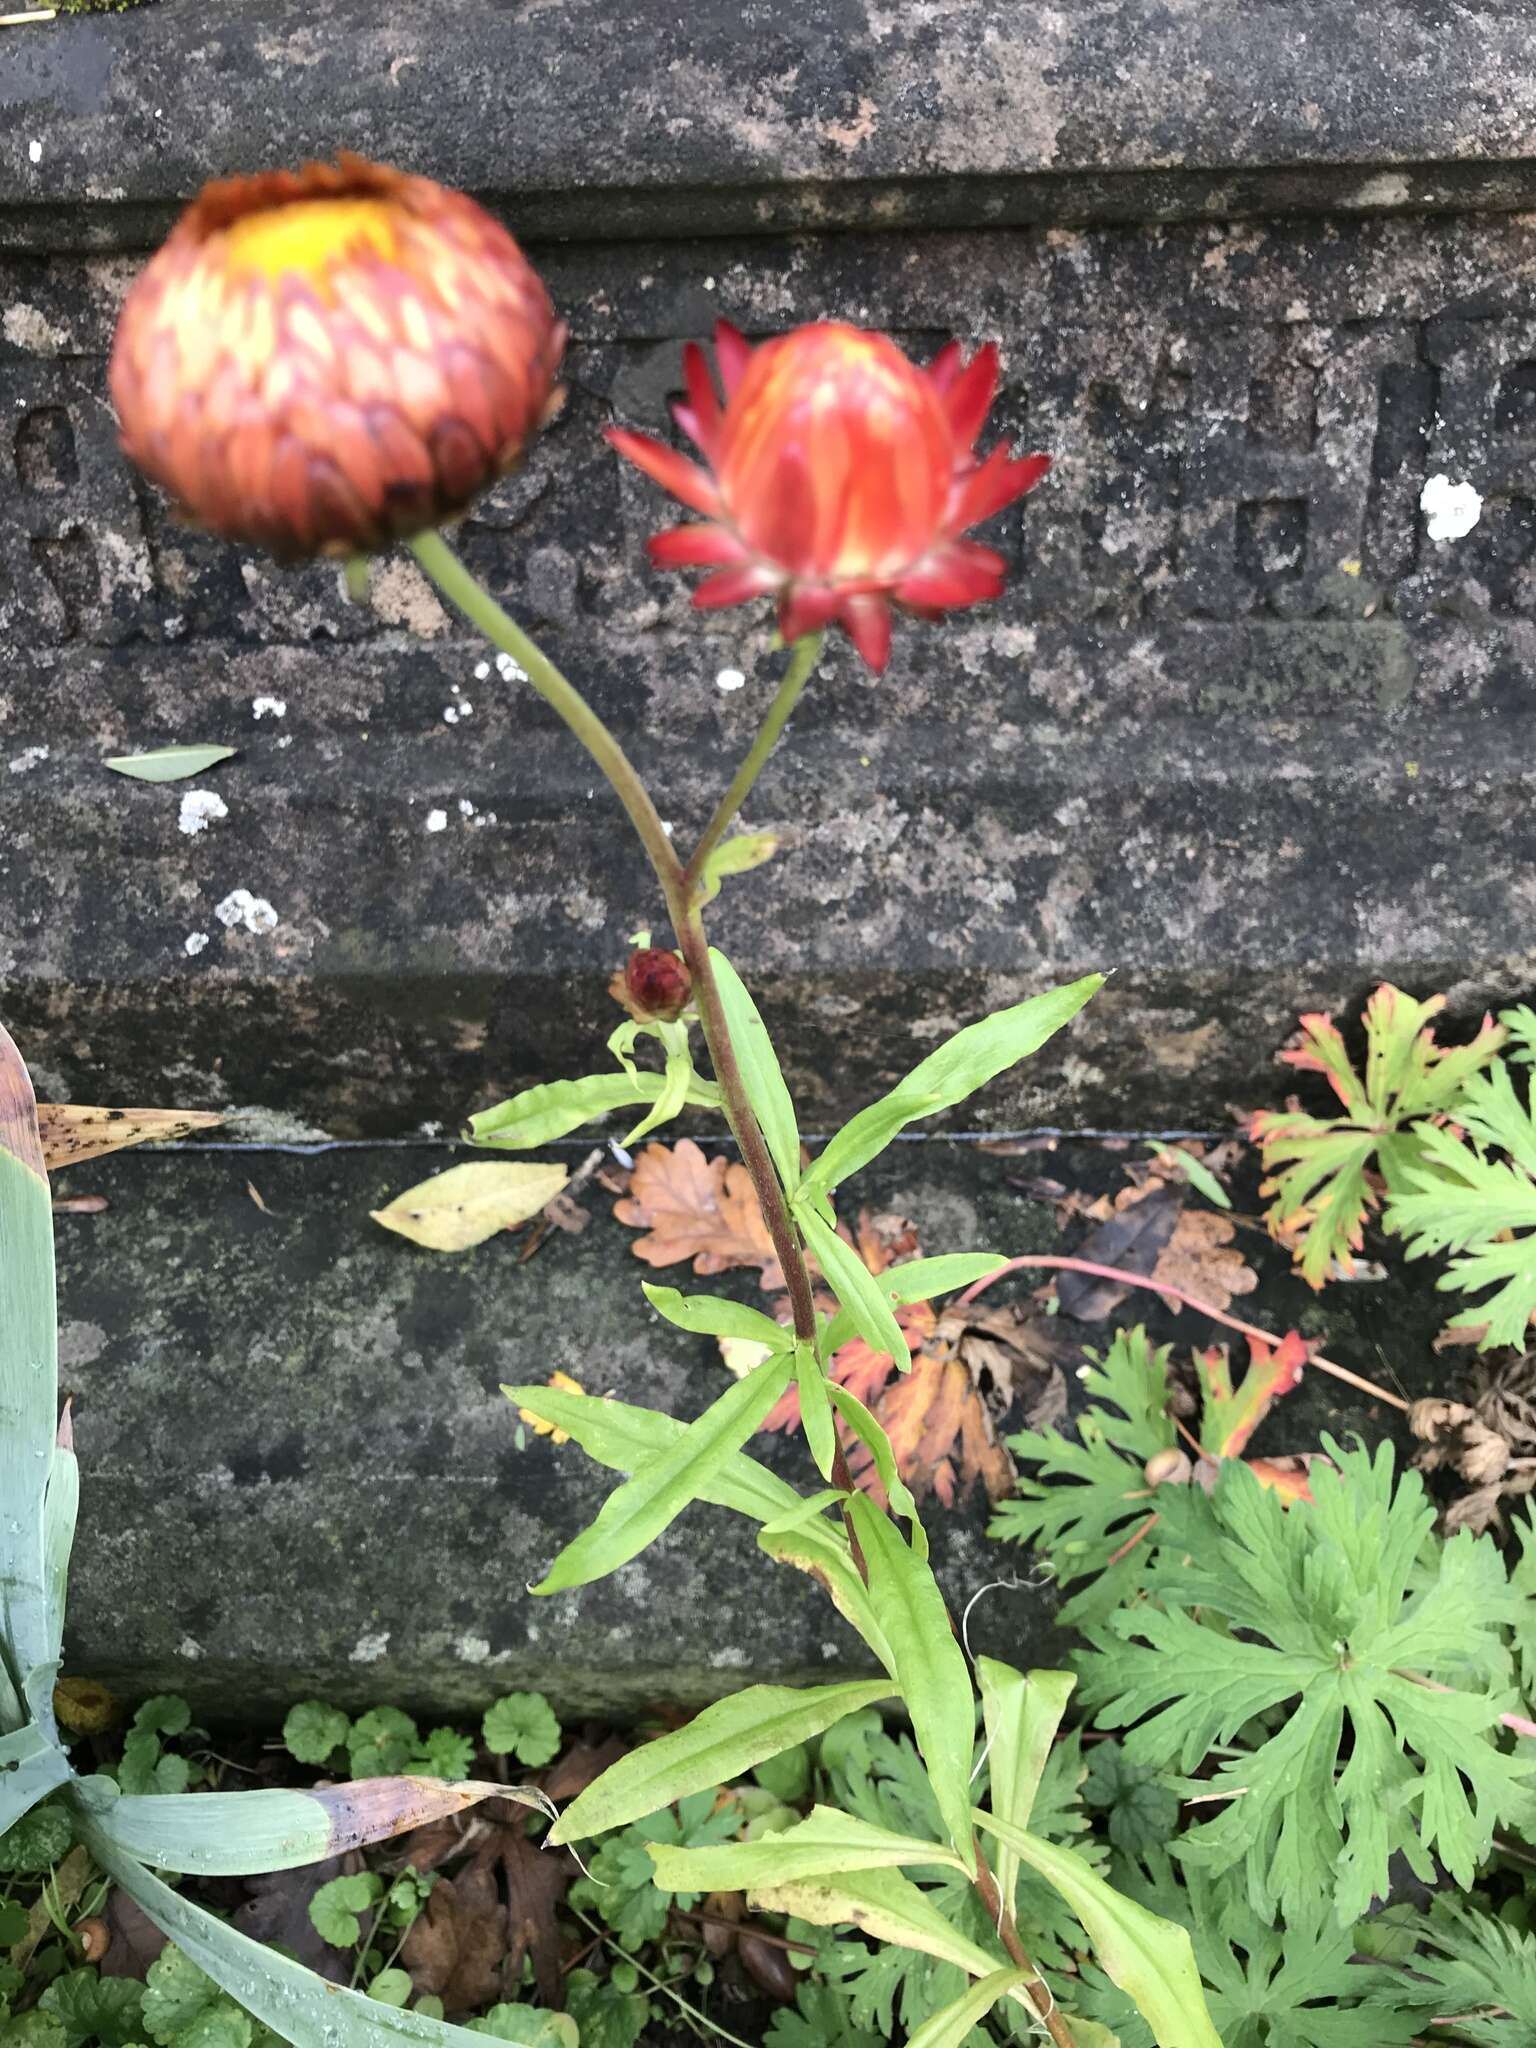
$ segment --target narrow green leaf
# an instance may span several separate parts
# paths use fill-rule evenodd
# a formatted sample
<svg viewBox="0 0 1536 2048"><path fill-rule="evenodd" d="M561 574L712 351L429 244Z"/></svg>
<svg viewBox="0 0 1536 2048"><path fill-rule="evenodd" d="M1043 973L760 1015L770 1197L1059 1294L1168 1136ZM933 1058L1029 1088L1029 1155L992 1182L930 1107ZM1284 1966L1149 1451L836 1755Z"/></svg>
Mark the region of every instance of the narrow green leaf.
<svg viewBox="0 0 1536 2048"><path fill-rule="evenodd" d="M778 849L777 835L767 833L739 834L722 842L707 857L701 873L697 901L701 909L718 896L723 878L728 874L747 872L767 862Z"/></svg>
<svg viewBox="0 0 1536 2048"><path fill-rule="evenodd" d="M647 1460L628 1481L608 1497L594 1522L561 1551L543 1580L531 1590L542 1595L570 1589L608 1574L638 1554L702 1493L708 1481L747 1440L785 1390L793 1370L793 1355L788 1352L767 1360L721 1395L670 1447Z"/></svg>
<svg viewBox="0 0 1536 2048"><path fill-rule="evenodd" d="M44 1505L55 1445L57 1390L55 1285L51 1203L31 1081L16 1045L0 1027L0 1337L0 1675L0 1715L12 1728L28 1717L25 1690L28 1675L53 1663L58 1635L45 1554Z"/></svg>
<svg viewBox="0 0 1536 2048"><path fill-rule="evenodd" d="M830 1478L836 1454L836 1439L829 1397L828 1381L823 1366L816 1357L814 1347L807 1342L795 1345L795 1366L803 1431L814 1461L823 1478Z"/></svg>
<svg viewBox="0 0 1536 2048"><path fill-rule="evenodd" d="M171 745L139 754L106 758L104 766L127 777L151 783L165 783L194 776L234 756L237 749L219 745Z"/></svg>
<svg viewBox="0 0 1536 2048"><path fill-rule="evenodd" d="M673 1892L738 1891L869 1869L909 1866L945 1866L964 1872L965 1866L953 1852L929 1840L894 1833L833 1808L816 1804L808 1817L792 1828L751 1840L695 1849L648 1844L658 1884Z"/></svg>
<svg viewBox="0 0 1536 2048"><path fill-rule="evenodd" d="M685 1296L672 1287L642 1282L642 1289L649 1303L665 1320L686 1331L717 1337L740 1338L767 1344L776 1352L789 1346L790 1332L760 1311L727 1298L715 1296Z"/></svg>
<svg viewBox="0 0 1536 2048"><path fill-rule="evenodd" d="M892 1675L897 1679L945 1826L969 1873L976 1870L969 1786L974 1743L975 1707L967 1664L930 1565L910 1549L893 1522L862 1495L855 1495L848 1508L868 1568L870 1599L893 1655Z"/></svg>
<svg viewBox="0 0 1536 2048"><path fill-rule="evenodd" d="M794 1106L766 1028L747 989L726 957L713 947L709 951L729 1032L749 1102L761 1128L783 1187L792 1194L800 1178L800 1138Z"/></svg>
<svg viewBox="0 0 1536 2048"><path fill-rule="evenodd" d="M988 1977L998 1970L1002 1959L967 1939L917 1886L894 1869L876 1869L823 1880L809 1880L753 1888L748 1903L757 1910L786 1913L818 1927L850 1923L878 1940L951 1962L974 1977Z"/></svg>
<svg viewBox="0 0 1536 2048"><path fill-rule="evenodd" d="M67 1598L68 1568L77 1520L79 1496L79 1466L70 1443L55 1441L44 1504L44 1562L50 1629L47 1663L55 1663L60 1659Z"/></svg>
<svg viewBox="0 0 1536 2048"><path fill-rule="evenodd" d="M918 1515L914 1495L900 1475L889 1437L876 1417L849 1389L836 1382L829 1382L828 1393L837 1410L870 1452L892 1512L909 1520L912 1528L912 1547L918 1558L926 1560L929 1553L928 1538Z"/></svg>
<svg viewBox="0 0 1536 2048"><path fill-rule="evenodd" d="M502 1797L541 1810L543 1801L526 1790L490 1782L440 1780L405 1774L356 1780L311 1791L265 1789L172 1796L117 1796L108 1779L82 1781L80 1795L104 1837L124 1853L160 1869L206 1876L264 1873L305 1866L465 1810L485 1798Z"/></svg>
<svg viewBox="0 0 1536 2048"><path fill-rule="evenodd" d="M1027 1826L1051 1748L1076 1679L1071 1673L1033 1669L1027 1675L1000 1661L980 1656L975 1663L975 1678L982 1698L990 1784L989 1804L993 1813L1021 1828ZM1018 1852L1004 1842L999 1846L997 1876L1001 1898L1012 1907L1019 1866Z"/></svg>
<svg viewBox="0 0 1536 2048"><path fill-rule="evenodd" d="M843 1307L848 1311L858 1332L875 1352L891 1354L899 1371L910 1370L911 1359L905 1336L896 1320L889 1299L863 1261L809 1205L797 1200L794 1207L795 1218Z"/></svg>
<svg viewBox="0 0 1536 2048"><path fill-rule="evenodd" d="M936 1299L939 1295L968 1286L1008 1263L1002 1255L986 1253L945 1254L892 1266L872 1277L889 1302L904 1305ZM823 1357L829 1358L857 1333L851 1312L841 1308L826 1326L820 1344Z"/></svg>
<svg viewBox="0 0 1536 2048"><path fill-rule="evenodd" d="M789 1532L804 1523L824 1514L828 1507L841 1503L850 1497L845 1490L835 1487L828 1487L804 1498L796 1509L764 1525L764 1533L773 1536Z"/></svg>
<svg viewBox="0 0 1536 2048"><path fill-rule="evenodd" d="M683 1728L629 1752L567 1806L547 1838L553 1844L567 1843L606 1832L645 1817L689 1794L730 1782L784 1750L815 1737L847 1715L889 1696L894 1689L887 1678L808 1688L759 1685L730 1696L705 1709Z"/></svg>
<svg viewBox="0 0 1536 2048"><path fill-rule="evenodd" d="M171 1889L135 1859L113 1845L96 1825L87 1821L82 1833L97 1862L191 1961L256 2018L296 2048L380 2048L383 2043L414 2043L419 2048L483 2048L484 2036L423 2014L396 2009L323 1979L275 1949L256 1943Z"/></svg>
<svg viewBox="0 0 1536 2048"><path fill-rule="evenodd" d="M1191 1187L1221 1209L1231 1209L1230 1196L1210 1168L1181 1146L1151 1142L1148 1147L1161 1164L1181 1172Z"/></svg>
<svg viewBox="0 0 1536 2048"><path fill-rule="evenodd" d="M688 1102L690 1090L696 1078L690 1049L685 1045L669 1050L666 1058L661 1087L655 1101L641 1121L626 1134L624 1144L629 1147L653 1130L675 1118Z"/></svg>
<svg viewBox="0 0 1536 2048"><path fill-rule="evenodd" d="M639 1070L632 1075L622 1072L540 1084L470 1118L465 1135L475 1144L506 1149L525 1149L551 1142L616 1109L657 1102L666 1088L665 1076ZM690 1081L686 1100L691 1106L719 1108L720 1098L716 1086L695 1076Z"/></svg>
<svg viewBox="0 0 1536 2048"><path fill-rule="evenodd" d="M1002 1998L1020 1990L1036 1978L1031 1971L1012 1966L995 1971L976 1981L949 2004L932 2015L908 2036L907 2048L959 2048L969 2034Z"/></svg>
<svg viewBox="0 0 1536 2048"><path fill-rule="evenodd" d="M962 1029L918 1064L892 1091L859 1113L835 1135L804 1176L805 1188L826 1193L875 1157L906 1124L955 1105L1038 1048L1082 1009L1103 982L1104 976L1093 973L1073 983L1032 998Z"/></svg>
<svg viewBox="0 0 1536 2048"><path fill-rule="evenodd" d="M887 1671L892 1668L892 1652L863 1579L853 1560L844 1531L815 1516L807 1521L797 1516L758 1531L758 1546L767 1556L805 1572L815 1580Z"/></svg>
<svg viewBox="0 0 1536 2048"><path fill-rule="evenodd" d="M1206 2002L1189 1935L1183 1927L1160 1917L1112 1889L1077 1853L1054 1845L999 1817L977 1810L976 1824L1012 1849L1062 1895L1085 1930L1101 1969L1132 1999L1161 2048L1221 2048Z"/></svg>

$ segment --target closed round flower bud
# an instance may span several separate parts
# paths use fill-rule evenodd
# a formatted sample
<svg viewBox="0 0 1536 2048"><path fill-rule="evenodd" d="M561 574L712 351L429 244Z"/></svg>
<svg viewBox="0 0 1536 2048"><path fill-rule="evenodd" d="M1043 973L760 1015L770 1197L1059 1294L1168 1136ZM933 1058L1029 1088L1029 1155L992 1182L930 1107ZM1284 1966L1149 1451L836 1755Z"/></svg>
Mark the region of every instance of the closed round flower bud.
<svg viewBox="0 0 1536 2048"><path fill-rule="evenodd" d="M1191 1478L1194 1468L1188 1455L1176 1446L1169 1446L1156 1451L1147 1461L1144 1468L1144 1476L1149 1486L1156 1488L1165 1484L1187 1484Z"/></svg>
<svg viewBox="0 0 1536 2048"><path fill-rule="evenodd" d="M612 992L633 1017L639 1022L671 1022L678 1018L691 999L691 977L687 966L674 951L647 947L632 952Z"/></svg>
<svg viewBox="0 0 1536 2048"><path fill-rule="evenodd" d="M114 340L109 379L126 452L197 523L227 538L252 542L287 560L370 551L419 532L460 511L515 462L560 400L555 380L566 336L541 282L510 235L472 200L427 180L344 155L338 163L213 182L204 189L128 293Z"/></svg>
<svg viewBox="0 0 1536 2048"><path fill-rule="evenodd" d="M840 622L876 672L889 658L892 604L928 619L1000 594L1007 568L1002 556L960 536L1035 486L1051 467L1044 453L1016 457L1002 444L981 460L975 447L996 391L999 352L989 343L966 362L958 343L950 342L926 369L916 367L887 336L830 321L804 326L754 349L724 321L715 330L723 404L698 346L684 350L687 399L673 410L706 459L703 468L648 435L611 427L607 437L622 454L705 519L660 533L650 544L651 559L661 566L706 566L714 571L695 591L694 604L713 609L772 593L786 640Z"/></svg>

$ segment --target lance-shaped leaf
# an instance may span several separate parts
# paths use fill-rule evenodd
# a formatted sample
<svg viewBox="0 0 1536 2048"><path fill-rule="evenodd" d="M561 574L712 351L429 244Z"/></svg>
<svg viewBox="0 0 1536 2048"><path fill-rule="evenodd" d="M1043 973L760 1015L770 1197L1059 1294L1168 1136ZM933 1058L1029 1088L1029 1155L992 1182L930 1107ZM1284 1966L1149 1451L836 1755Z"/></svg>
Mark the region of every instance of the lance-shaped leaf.
<svg viewBox="0 0 1536 2048"><path fill-rule="evenodd" d="M849 1389L832 1381L828 1387L829 1396L844 1421L870 1452L876 1474L884 1490L892 1513L908 1519L912 1527L912 1550L922 1560L929 1555L928 1539L917 1512L915 1498L900 1474L888 1435L876 1417Z"/></svg>
<svg viewBox="0 0 1536 2048"><path fill-rule="evenodd" d="M703 1710L683 1728L629 1752L567 1806L547 1839L555 1845L600 1834L647 1816L692 1793L728 1783L763 1762L818 1735L848 1714L874 1704L895 1690L884 1678L807 1688L762 1685L750 1687Z"/></svg>
<svg viewBox="0 0 1536 2048"><path fill-rule="evenodd" d="M890 1303L905 1305L926 1301L976 1282L1008 1262L1000 1254L982 1253L945 1254L904 1262L873 1276L876 1285ZM852 1312L841 1308L824 1329L820 1348L824 1357L830 1357L857 1333Z"/></svg>
<svg viewBox="0 0 1536 2048"><path fill-rule="evenodd" d="M509 1162L468 1162L439 1173L401 1193L379 1211L370 1212L373 1221L429 1250L455 1252L478 1246L500 1231L514 1228L538 1214L566 1184L568 1172L556 1163Z"/></svg>
<svg viewBox="0 0 1536 2048"><path fill-rule="evenodd" d="M864 1870L910 1866L945 1866L964 1872L965 1866L953 1852L932 1841L894 1833L836 1809L818 1805L796 1826L752 1840L696 1849L647 1844L659 1884L672 1892L738 1891Z"/></svg>
<svg viewBox="0 0 1536 2048"><path fill-rule="evenodd" d="M67 1402L57 1430L44 1504L44 1564L49 1614L48 1664L54 1664L60 1659L67 1598L68 1568L78 1513L79 1491L78 1463L74 1453L69 1406Z"/></svg>
<svg viewBox="0 0 1536 2048"><path fill-rule="evenodd" d="M1076 1680L1074 1674L1034 1669L1026 1675L998 1660L980 1656L975 1663L976 1681L982 1697L990 1785L989 1802L992 1812L1021 1828L1027 1826L1051 1747ZM1016 1850L1005 1842L1000 1844L996 1874L1001 1898L1012 1907L1020 1861Z"/></svg>
<svg viewBox="0 0 1536 2048"><path fill-rule="evenodd" d="M724 1297L700 1295L686 1297L673 1287L642 1282L642 1290L652 1307L669 1322L689 1332L727 1338L739 1338L767 1344L776 1351L786 1348L790 1333L761 1311Z"/></svg>
<svg viewBox="0 0 1536 2048"><path fill-rule="evenodd" d="M918 1887L895 1870L879 1868L826 1880L811 1880L754 1888L748 1902L756 1910L784 1913L818 1926L852 1924L876 1939L951 1962L974 1977L988 1977L1001 1966L1001 1954L992 1954L964 1936Z"/></svg>
<svg viewBox="0 0 1536 2048"><path fill-rule="evenodd" d="M82 1780L80 1793L102 1835L122 1851L157 1868L206 1876L264 1873L305 1866L432 1822L495 1796L548 1812L548 1803L540 1793L487 1781L446 1781L403 1775L362 1779L310 1791L266 1789L170 1796L117 1796L109 1780Z"/></svg>
<svg viewBox="0 0 1536 2048"><path fill-rule="evenodd" d="M817 1517L802 1521L798 1516L759 1531L758 1547L777 1562L785 1563L812 1576L886 1669L892 1669L891 1647L862 1576L854 1561L843 1529Z"/></svg>
<svg viewBox="0 0 1536 2048"><path fill-rule="evenodd" d="M721 842L707 857L701 871L697 900L701 909L718 896L723 878L729 874L748 872L770 860L778 848L778 836L768 833L741 834Z"/></svg>
<svg viewBox="0 0 1536 2048"><path fill-rule="evenodd" d="M465 1135L478 1145L508 1149L527 1149L563 1137L588 1122L622 1108L657 1103L667 1085L665 1076L650 1072L640 1071L601 1074L540 1084L471 1117ZM719 1088L695 1076L690 1081L686 1099L689 1106L719 1108Z"/></svg>
<svg viewBox="0 0 1536 2048"><path fill-rule="evenodd" d="M1161 2048L1222 2048L1208 2010L1188 1931L1116 1892L1076 1853L1050 1843L997 1816L977 1810L976 1824L1007 1846L1059 1892L1085 1930L1100 1968L1133 2000Z"/></svg>
<svg viewBox="0 0 1536 2048"><path fill-rule="evenodd" d="M549 1594L585 1584L614 1570L638 1554L703 1492L711 1477L740 1449L784 1391L793 1371L793 1355L789 1352L763 1362L752 1374L728 1388L672 1445L645 1461L628 1481L608 1497L594 1522L561 1551L535 1593Z"/></svg>
<svg viewBox="0 0 1536 2048"><path fill-rule="evenodd" d="M39 1104L37 1114L45 1164L51 1172L139 1144L173 1142L224 1123L222 1113L176 1109L110 1108L68 1104Z"/></svg>
<svg viewBox="0 0 1536 2048"><path fill-rule="evenodd" d="M906 1124L958 1104L1012 1065L1035 1051L1082 1009L1103 982L1103 975L1094 974L994 1014L962 1029L920 1062L892 1091L859 1113L836 1134L805 1174L802 1187L824 1195L875 1157Z"/></svg>
<svg viewBox="0 0 1536 2048"><path fill-rule="evenodd" d="M191 777L234 756L236 750L228 746L212 744L173 744L139 754L105 758L103 766L127 777L153 783L163 783Z"/></svg>
<svg viewBox="0 0 1536 2048"><path fill-rule="evenodd" d="M761 1128L781 1182L786 1190L792 1193L800 1177L800 1139L795 1109L768 1032L749 993L726 956L711 948L710 957L747 1098Z"/></svg>
<svg viewBox="0 0 1536 2048"><path fill-rule="evenodd" d="M51 1204L31 1082L17 1047L0 1027L0 1719L14 1729L26 1716L25 1688L29 1674L53 1661L55 1636L45 1559L44 1502L55 1442L57 1389L55 1284Z"/></svg>
<svg viewBox="0 0 1536 2048"><path fill-rule="evenodd" d="M1032 1971L1010 1966L996 1971L975 1982L945 2007L933 2014L908 2036L907 2048L959 2048L971 2032L1002 1998L1017 1992L1036 1979Z"/></svg>
<svg viewBox="0 0 1536 2048"><path fill-rule="evenodd" d="M836 1438L829 1395L830 1389L825 1369L815 1354L814 1346L808 1342L797 1342L795 1349L795 1367L803 1431L814 1462L824 1478L830 1478L835 1460Z"/></svg>
<svg viewBox="0 0 1536 2048"><path fill-rule="evenodd" d="M0 1836L51 1791L71 1776L67 1757L47 1732L32 1723L0 1739Z"/></svg>
<svg viewBox="0 0 1536 2048"><path fill-rule="evenodd" d="M911 1550L892 1521L862 1494L853 1497L848 1510L868 1567L870 1599L894 1660L891 1668L912 1721L913 1729L946 1828L969 1873L976 1870L969 1790L974 1742L975 1708L967 1664L930 1565Z"/></svg>
<svg viewBox="0 0 1536 2048"><path fill-rule="evenodd" d="M296 2048L386 2048L386 2044L415 2044L415 2048L484 2048L485 2035L418 2013L405 2011L328 1981L274 1949L256 1943L168 1887L134 1858L114 1845L94 1822L86 1821L81 1829L87 1846L101 1867L185 1955L258 2020Z"/></svg>
<svg viewBox="0 0 1536 2048"><path fill-rule="evenodd" d="M666 1055L661 1088L654 1102L639 1122L625 1134L623 1143L629 1147L653 1130L675 1118L687 1104L695 1075L692 1057L684 1032L683 1043L669 1047Z"/></svg>
<svg viewBox="0 0 1536 2048"><path fill-rule="evenodd" d="M906 1338L894 1316L889 1299L863 1261L807 1203L797 1200L794 1206L795 1219L856 1330L875 1351L891 1355L899 1371L909 1371L911 1360Z"/></svg>

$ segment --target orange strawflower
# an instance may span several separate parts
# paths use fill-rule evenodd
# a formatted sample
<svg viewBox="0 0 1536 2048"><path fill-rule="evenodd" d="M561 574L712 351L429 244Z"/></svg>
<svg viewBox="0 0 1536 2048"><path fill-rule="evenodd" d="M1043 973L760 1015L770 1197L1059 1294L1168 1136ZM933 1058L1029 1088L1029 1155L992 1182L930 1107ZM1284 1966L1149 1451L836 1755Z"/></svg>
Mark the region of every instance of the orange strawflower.
<svg viewBox="0 0 1536 2048"><path fill-rule="evenodd" d="M421 531L464 508L515 461L560 400L555 381L565 337L542 284L511 236L474 202L439 185L346 155L338 163L217 181L205 187L127 295L115 337L109 377L126 453L199 525L290 559L373 550Z"/></svg>
<svg viewBox="0 0 1536 2048"><path fill-rule="evenodd" d="M997 389L998 351L989 343L965 363L959 343L950 341L926 370L917 368L887 337L835 322L809 324L754 349L723 320L714 337L725 399L722 405L698 345L684 349L687 400L673 411L706 459L705 469L653 438L621 427L607 429L611 445L707 521L676 526L649 542L651 559L660 566L708 566L714 571L694 592L695 605L712 609L775 593L781 630L787 641L834 622L842 624L869 665L880 672L889 658L892 602L926 619L1000 594L1007 566L996 552L959 537L1039 483L1051 464L1047 454L1013 457L1005 444L980 461L974 447Z"/></svg>

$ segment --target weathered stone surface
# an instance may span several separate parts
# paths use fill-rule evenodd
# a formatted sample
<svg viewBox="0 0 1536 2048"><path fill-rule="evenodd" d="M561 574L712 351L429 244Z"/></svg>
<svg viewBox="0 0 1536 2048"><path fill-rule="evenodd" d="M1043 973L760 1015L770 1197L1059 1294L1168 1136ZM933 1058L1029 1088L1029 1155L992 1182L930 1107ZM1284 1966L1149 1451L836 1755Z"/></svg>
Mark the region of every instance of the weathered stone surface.
<svg viewBox="0 0 1536 2048"><path fill-rule="evenodd" d="M765 1559L743 1519L696 1506L634 1564L584 1590L536 1600L524 1589L596 1510L611 1481L574 1446L526 1439L498 1386L567 1369L589 1389L693 1416L723 1388L715 1346L658 1321L638 1290L647 1274L600 1191L581 1237L553 1235L525 1266L508 1240L453 1259L420 1252L371 1225L367 1210L445 1161L441 1149L362 1149L309 1157L245 1151L126 1156L68 1176L68 1189L109 1193L107 1214L60 1220L62 1387L73 1396L83 1502L72 1577L67 1664L135 1693L171 1688L225 1718L266 1716L315 1691L355 1707L387 1700L425 1709L474 1709L510 1686L545 1688L565 1706L613 1714L658 1698L694 1703L754 1680L812 1681L864 1669L861 1645L809 1581ZM845 1207L893 1208L917 1221L926 1249L1056 1249L1054 1214L1012 1184L1045 1168L1070 1184L1119 1185L1117 1159L1082 1147L1017 1160L941 1143L902 1145L860 1180ZM1327 1335L1339 1361L1417 1392L1449 1376L1426 1342L1444 1315L1426 1277L1334 1290L1320 1303L1267 1256L1264 1319ZM981 1504L928 1514L941 1581L957 1613L985 1584L1029 1574L1028 1557L986 1541ZM971 1646L1025 1664L1059 1657L1048 1588L994 1586L970 1617ZM1388 1432L1394 1418L1315 1373L1255 1441L1261 1452L1314 1447L1321 1429ZM756 1438L751 1450L809 1492L813 1473L796 1439ZM1147 1300L1121 1313L1187 1345L1199 1334ZM696 1285L760 1300L751 1281L735 1274Z"/></svg>
<svg viewBox="0 0 1536 2048"><path fill-rule="evenodd" d="M898 227L1219 214L1321 205L1377 208L1528 204L1536 187L1536 27L1523 0L1361 0L1345 13L1315 0L1086 0L955 7L924 0L761 0L748 12L719 0L556 0L417 0L401 10L335 0L319 16L307 0L164 0L131 20L79 19L46 34L8 37L0 79L0 231L16 246L101 246L155 233L185 194L208 176L354 147L516 203L531 232L593 236L870 225Z"/></svg>
<svg viewBox="0 0 1536 2048"><path fill-rule="evenodd" d="M542 261L575 331L567 415L463 531L468 555L590 689L684 835L702 822L761 710L774 666L761 620L690 615L683 583L645 568L641 543L667 511L600 443L606 417L661 425L683 337L723 311L757 333L823 311L889 325L920 349L951 329L1004 338L1003 425L1059 452L1051 482L998 526L1019 572L1002 604L941 628L903 627L890 676L878 684L839 646L753 800L750 821L785 835L776 867L731 887L715 928L762 994L810 1122L830 1122L980 1009L1098 965L1117 974L1072 1034L963 1115L978 1124L1205 1123L1268 1093L1268 1058L1301 1007L1345 1004L1377 975L1450 988L1467 1009L1536 980L1530 671L1536 640L1536 241L1525 218L717 242L545 250ZM0 498L0 963L6 1013L61 1091L275 1109L315 1130L384 1134L459 1115L528 1081L594 1066L613 1014L601 991L630 931L659 915L616 808L550 714L461 634L403 560L380 570L370 610L346 606L330 568L291 573L174 528L113 454L101 364L126 263L61 257L6 268L0 403L16 485ZM174 739L238 743L242 755L205 780L229 814L183 832L183 786L132 785L100 768L103 756ZM1417 500L1437 472L1485 494L1481 520L1462 540L1430 541ZM236 890L272 907L249 929Z"/></svg>

